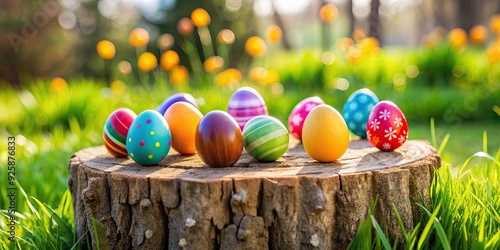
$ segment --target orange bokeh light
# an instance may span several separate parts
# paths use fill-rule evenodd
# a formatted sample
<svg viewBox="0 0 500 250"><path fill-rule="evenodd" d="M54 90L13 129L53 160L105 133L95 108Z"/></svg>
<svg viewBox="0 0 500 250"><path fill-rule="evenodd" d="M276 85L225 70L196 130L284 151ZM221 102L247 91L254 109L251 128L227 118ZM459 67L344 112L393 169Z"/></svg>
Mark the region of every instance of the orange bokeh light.
<svg viewBox="0 0 500 250"><path fill-rule="evenodd" d="M176 65L178 66L173 67L170 73L170 80L172 84L173 85L177 86L182 85L187 83L189 79L189 72L188 70L185 66L181 65Z"/></svg>
<svg viewBox="0 0 500 250"><path fill-rule="evenodd" d="M137 63L139 69L143 72L147 73L153 70L157 65L157 59L155 55L150 52L143 52L139 57Z"/></svg>
<svg viewBox="0 0 500 250"><path fill-rule="evenodd" d="M201 8L196 8L198 9L193 10L191 14L191 19L193 23L196 27L203 27L207 26L211 23L211 19L209 14L205 9Z"/></svg>
<svg viewBox="0 0 500 250"><path fill-rule="evenodd" d="M167 50L161 55L160 62L162 69L166 71L169 71L180 63L180 58L178 54L178 53L173 50Z"/></svg>
<svg viewBox="0 0 500 250"><path fill-rule="evenodd" d="M450 44L452 46L456 48L462 48L466 46L468 41L468 37L466 32L462 29L460 28L457 28L453 29L449 32L447 37Z"/></svg>
<svg viewBox="0 0 500 250"><path fill-rule="evenodd" d="M257 36L253 36L249 38L248 38L246 42L245 43L245 50L250 56L255 57L260 57L265 55L267 51L267 47L263 39Z"/></svg>
<svg viewBox="0 0 500 250"><path fill-rule="evenodd" d="M148 45L150 38L148 31L142 28L135 28L135 29L131 31L129 37L129 41L130 45L137 48L142 47L144 47Z"/></svg>
<svg viewBox="0 0 500 250"><path fill-rule="evenodd" d="M266 32L266 37L268 41L272 44L278 44L282 37L282 29L277 25L271 25L267 27Z"/></svg>
<svg viewBox="0 0 500 250"><path fill-rule="evenodd" d="M219 86L226 86L239 83L242 79L242 75L240 71L237 69L233 68L229 68L225 70L216 75L215 79L215 83Z"/></svg>
<svg viewBox="0 0 500 250"><path fill-rule="evenodd" d="M319 15L321 20L326 23L330 23L334 21L337 18L338 14L338 10L336 6L330 3L323 5L320 9L320 13Z"/></svg>
<svg viewBox="0 0 500 250"><path fill-rule="evenodd" d="M97 43L96 49L99 56L101 58L105 60L109 60L113 59L116 53L116 49L114 45L111 41L107 40L102 40Z"/></svg>

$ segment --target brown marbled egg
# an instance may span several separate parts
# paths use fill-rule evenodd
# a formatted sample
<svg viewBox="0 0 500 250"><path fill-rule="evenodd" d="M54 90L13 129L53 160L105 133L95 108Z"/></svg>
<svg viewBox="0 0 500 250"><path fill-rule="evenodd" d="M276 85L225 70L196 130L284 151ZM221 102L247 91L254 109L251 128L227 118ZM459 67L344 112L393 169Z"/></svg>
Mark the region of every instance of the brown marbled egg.
<svg viewBox="0 0 500 250"><path fill-rule="evenodd" d="M243 148L243 140L242 133L236 120L227 113L225 112L216 110L208 113L202 118L198 125L196 130L195 143L196 149L199 156L203 162L212 167L229 167L236 163L241 155Z"/></svg>

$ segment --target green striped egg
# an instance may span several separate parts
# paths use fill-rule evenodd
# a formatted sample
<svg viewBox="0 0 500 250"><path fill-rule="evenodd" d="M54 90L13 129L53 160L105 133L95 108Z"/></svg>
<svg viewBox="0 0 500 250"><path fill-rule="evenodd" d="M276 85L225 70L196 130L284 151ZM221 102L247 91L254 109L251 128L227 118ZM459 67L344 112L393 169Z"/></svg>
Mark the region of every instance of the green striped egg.
<svg viewBox="0 0 500 250"><path fill-rule="evenodd" d="M278 119L265 115L257 116L249 120L244 127L243 132L244 146L246 150L251 156L260 161L269 162L274 161L281 157L288 149L289 137L287 129Z"/></svg>

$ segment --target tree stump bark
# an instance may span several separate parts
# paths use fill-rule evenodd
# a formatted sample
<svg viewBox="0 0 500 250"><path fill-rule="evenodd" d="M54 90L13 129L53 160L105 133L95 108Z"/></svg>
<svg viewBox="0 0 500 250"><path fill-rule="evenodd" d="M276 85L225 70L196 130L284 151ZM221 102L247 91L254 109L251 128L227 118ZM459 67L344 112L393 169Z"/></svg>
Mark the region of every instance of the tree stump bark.
<svg viewBox="0 0 500 250"><path fill-rule="evenodd" d="M81 239L83 245L90 241L93 248L110 249L182 249L345 249L353 239L360 223L368 214L371 202L376 201L375 214L378 221L392 239L402 238L393 207L397 208L406 230L410 230L414 227L413 220L422 213L416 203L429 205L429 190L433 177L434 169L440 167L440 159L434 148L424 141L410 140L395 152L381 152L363 140L350 142L349 150L336 162L324 164L309 158L299 141L292 140L288 152L274 163L262 163L253 159L245 151L235 166L228 168L212 168L205 165L198 156L182 156L173 151L157 166L143 167L128 159L113 158L102 146L84 149L74 154L69 165L69 187L73 197L77 238L87 235L90 239Z"/></svg>

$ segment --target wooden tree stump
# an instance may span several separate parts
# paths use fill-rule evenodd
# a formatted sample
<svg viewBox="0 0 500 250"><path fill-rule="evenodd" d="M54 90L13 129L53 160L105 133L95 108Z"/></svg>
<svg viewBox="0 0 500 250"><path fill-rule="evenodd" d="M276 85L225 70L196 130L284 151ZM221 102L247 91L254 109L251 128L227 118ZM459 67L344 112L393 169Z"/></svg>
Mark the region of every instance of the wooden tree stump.
<svg viewBox="0 0 500 250"><path fill-rule="evenodd" d="M157 166L143 167L128 159L113 158L102 146L84 149L74 154L69 165L69 185L73 198L77 238L82 237L88 230L91 244L95 248L127 249L132 248L153 249L345 249L353 239L361 220L367 217L371 201L376 201L375 217L393 240L401 234L393 209L393 204L397 208L406 230L410 230L414 227L413 220L422 212L415 203L429 204L429 190L435 168L440 168L440 159L434 148L424 141L410 140L395 152L381 152L364 140L352 141L346 153L335 163L320 163L308 157L300 143L292 139L287 155L272 163L260 163L244 152L235 166L228 168L212 168L205 165L198 156L182 156L172 151L167 158ZM87 244L87 240L83 239L82 244Z"/></svg>

